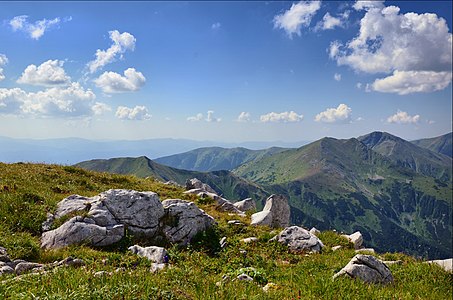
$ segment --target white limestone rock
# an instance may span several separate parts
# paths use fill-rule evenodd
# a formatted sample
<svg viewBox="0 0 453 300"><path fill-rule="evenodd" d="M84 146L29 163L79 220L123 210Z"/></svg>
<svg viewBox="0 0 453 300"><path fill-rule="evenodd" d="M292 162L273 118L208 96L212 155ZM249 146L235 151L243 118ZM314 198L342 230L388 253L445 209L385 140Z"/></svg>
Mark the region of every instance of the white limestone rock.
<svg viewBox="0 0 453 300"><path fill-rule="evenodd" d="M359 279L365 282L370 283L377 283L386 284L393 283L394 279L390 270L386 265L374 257L375 256L358 254L351 259L351 260L346 266L333 276L333 279L335 279L342 276L346 276L355 279Z"/></svg>

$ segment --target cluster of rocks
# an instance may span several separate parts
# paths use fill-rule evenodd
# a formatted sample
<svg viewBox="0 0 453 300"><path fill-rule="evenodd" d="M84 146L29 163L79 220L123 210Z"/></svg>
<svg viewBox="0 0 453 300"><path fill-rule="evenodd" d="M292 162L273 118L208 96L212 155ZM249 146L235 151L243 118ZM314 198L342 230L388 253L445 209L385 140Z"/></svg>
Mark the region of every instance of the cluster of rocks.
<svg viewBox="0 0 453 300"><path fill-rule="evenodd" d="M273 228L286 227L290 224L290 208L287 200L284 196L280 195L271 195L266 201L266 203L262 211L256 213L251 216L251 225L266 225Z"/></svg>
<svg viewBox="0 0 453 300"><path fill-rule="evenodd" d="M179 199L171 199L161 202L157 194L152 192L140 192L132 190L118 189L112 189L93 197L86 197L74 195L64 199L58 203L55 214L49 215L47 220L43 225L44 232L41 238L41 246L46 249L63 247L74 244L88 244L94 246L107 246L119 241L126 235L126 229L133 236L147 239L149 241L159 241L164 240L181 245L187 244L199 232L204 231L216 223L213 218L200 209L192 202ZM74 216L55 229L51 229L54 223L64 216Z"/></svg>
<svg viewBox="0 0 453 300"><path fill-rule="evenodd" d="M49 264L41 264L27 261L19 259L11 260L5 248L0 247L0 275L5 274L11 274L20 275L31 272L34 273L43 273L55 268L67 266L78 267L85 265L84 261L80 259L75 259L71 257Z"/></svg>

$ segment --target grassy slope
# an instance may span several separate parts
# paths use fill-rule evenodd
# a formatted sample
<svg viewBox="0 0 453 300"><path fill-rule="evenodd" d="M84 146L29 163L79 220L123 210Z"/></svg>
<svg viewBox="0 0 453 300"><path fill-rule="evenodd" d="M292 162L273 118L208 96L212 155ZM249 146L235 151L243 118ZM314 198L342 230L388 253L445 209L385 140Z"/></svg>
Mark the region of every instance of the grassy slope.
<svg viewBox="0 0 453 300"><path fill-rule="evenodd" d="M453 152L452 147L452 142L453 132L452 134L451 132L444 135L432 138L429 138L412 141L411 142L416 145L420 147L428 149L437 153L439 153L452 157Z"/></svg>
<svg viewBox="0 0 453 300"><path fill-rule="evenodd" d="M260 150L251 150L239 147L235 148L208 147L197 149L183 153L160 158L154 160L155 162L175 168L187 170L200 171L205 171L231 170L242 164L281 152L287 149L274 147L268 149Z"/></svg>
<svg viewBox="0 0 453 300"><path fill-rule="evenodd" d="M218 221L217 233L206 237L205 242L227 235L228 247L222 251L209 255L211 248L207 248L202 239L186 249L169 248L171 267L157 274L149 273L150 262L126 252L126 240L117 248L103 249L93 249L85 247L71 247L56 251L42 251L37 247L41 222L47 211L52 211L58 201L70 194L75 193L90 196L110 188L130 188L138 190L149 190L157 192L161 198L185 198L180 189L158 183L153 180L85 171L77 168L35 164L0 164L0 184L2 188L0 195L0 246L6 247L12 256L42 262L51 262L71 255L87 261L86 267L78 269L61 269L45 275L29 277L23 280L12 280L12 275L1 276L0 298L5 299L43 298L48 299L299 299L357 299L446 299L453 293L451 276L437 267L422 263L411 257L400 254L383 254L383 259L401 259L403 264L390 267L395 278L395 284L390 286L370 285L350 280L331 281L332 275L344 266L355 254L349 244L333 232L323 232L319 236L327 247L322 254L306 255L288 253L286 249L276 244L267 242L271 235L268 229L260 227L231 227L226 222L236 217L214 211L209 204L198 204ZM226 274L231 274L240 267L256 267L262 279L276 283L280 288L265 294L258 283L230 282L219 287L214 284ZM240 244L239 238L257 236L260 241L255 244ZM101 277L92 276L97 271L109 271L112 275ZM329 247L342 244L345 249L333 253ZM240 248L248 251L245 258L240 252ZM116 268L125 268L116 273Z"/></svg>

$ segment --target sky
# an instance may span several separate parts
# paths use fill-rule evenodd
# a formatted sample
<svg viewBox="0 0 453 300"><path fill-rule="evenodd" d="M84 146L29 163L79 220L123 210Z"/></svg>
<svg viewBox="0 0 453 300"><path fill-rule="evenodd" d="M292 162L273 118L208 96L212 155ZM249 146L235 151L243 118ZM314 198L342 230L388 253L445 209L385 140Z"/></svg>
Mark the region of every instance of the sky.
<svg viewBox="0 0 453 300"><path fill-rule="evenodd" d="M377 130L389 132L409 140L441 135L452 131L452 1L385 1L215 2L151 2L107 2L32 2L0 1L0 136L19 138L51 138L78 137L90 139L124 139L179 138L228 142L261 141L311 141L327 136L339 138L357 137Z"/></svg>

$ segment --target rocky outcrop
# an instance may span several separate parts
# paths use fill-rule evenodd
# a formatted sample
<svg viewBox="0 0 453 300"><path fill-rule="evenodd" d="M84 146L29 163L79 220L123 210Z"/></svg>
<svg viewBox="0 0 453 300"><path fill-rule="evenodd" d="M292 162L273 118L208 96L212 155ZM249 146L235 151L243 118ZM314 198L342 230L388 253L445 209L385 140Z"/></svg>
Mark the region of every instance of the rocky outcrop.
<svg viewBox="0 0 453 300"><path fill-rule="evenodd" d="M335 279L342 276L346 276L355 279L359 279L365 282L370 283L377 283L386 284L393 283L394 281L392 274L390 270L385 264L374 257L375 256L356 254L346 266L333 276L333 279Z"/></svg>
<svg viewBox="0 0 453 300"><path fill-rule="evenodd" d="M197 178L187 179L185 186L186 188L186 190L199 189L202 191L208 192L212 193L217 194L215 190L210 187L209 185L202 182L198 179Z"/></svg>
<svg viewBox="0 0 453 300"><path fill-rule="evenodd" d="M64 216L76 215L56 229L46 231L42 234L41 243L42 248L59 248L74 244L88 244L94 246L106 246L118 242L124 237L126 228L134 237L146 238L151 241L155 239L167 238L171 242L185 244L198 232L205 229L213 224L205 219L213 219L193 204L181 204L180 200L168 200L166 210L155 192L139 192L131 190L116 189L104 192L94 197L89 198L76 195L63 199L58 205L54 215L50 215L47 221L43 225L44 229L49 229L56 220ZM171 201L174 206L170 207Z"/></svg>
<svg viewBox="0 0 453 300"><path fill-rule="evenodd" d="M293 252L320 252L324 246L321 240L314 235L308 231L301 227L296 226L292 226L286 228L278 234L278 235L271 239L271 241L276 241L285 245Z"/></svg>
<svg viewBox="0 0 453 300"><path fill-rule="evenodd" d="M357 249L358 249L362 248L363 238L362 233L361 235L360 231L357 231L350 235L340 235L348 239L348 241L354 244L354 248Z"/></svg>
<svg viewBox="0 0 453 300"><path fill-rule="evenodd" d="M171 199L161 202L165 210L165 214L160 223L161 229L166 239L171 242L181 245L185 245L199 232L204 231L216 223L214 219L196 206L193 202L191 202L179 199Z"/></svg>
<svg viewBox="0 0 453 300"><path fill-rule="evenodd" d="M287 200L284 196L280 195L271 195L266 201L265 208L264 206L263 211L256 213L251 216L251 225L266 225L275 228L282 227L286 227L289 225L290 215L290 208Z"/></svg>
<svg viewBox="0 0 453 300"><path fill-rule="evenodd" d="M243 212L245 212L251 210L256 210L256 203L250 198L248 198L241 201L235 202L234 205L236 208Z"/></svg>

